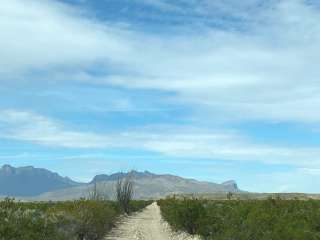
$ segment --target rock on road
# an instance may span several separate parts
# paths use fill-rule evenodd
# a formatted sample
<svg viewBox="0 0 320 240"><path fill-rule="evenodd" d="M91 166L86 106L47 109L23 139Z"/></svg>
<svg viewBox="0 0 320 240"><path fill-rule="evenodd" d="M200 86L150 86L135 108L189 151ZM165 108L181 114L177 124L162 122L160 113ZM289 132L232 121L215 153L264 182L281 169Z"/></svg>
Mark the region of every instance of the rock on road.
<svg viewBox="0 0 320 240"><path fill-rule="evenodd" d="M196 240L201 239L197 237L193 237L183 233L176 233L172 231L168 224L163 221L161 217L160 210L155 202L147 207L142 211L131 216L124 218L122 222L118 226L107 235L106 240Z"/></svg>

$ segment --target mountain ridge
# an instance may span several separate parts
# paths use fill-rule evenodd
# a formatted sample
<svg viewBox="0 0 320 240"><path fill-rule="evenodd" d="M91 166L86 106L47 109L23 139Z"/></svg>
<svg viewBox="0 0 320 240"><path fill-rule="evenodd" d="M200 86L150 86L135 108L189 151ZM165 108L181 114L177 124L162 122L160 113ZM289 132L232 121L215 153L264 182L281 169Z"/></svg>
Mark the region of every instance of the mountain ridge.
<svg viewBox="0 0 320 240"><path fill-rule="evenodd" d="M43 168L35 168L32 166L28 166L15 168L10 165L6 164L0 168L0 195L13 196L23 196L28 197L38 195L47 192L75 186L82 184L74 181L67 177L63 177L56 173Z"/></svg>
<svg viewBox="0 0 320 240"><path fill-rule="evenodd" d="M121 172L114 173L109 175L105 174L96 175L90 182L86 183L77 182L67 177L61 177L58 173L52 172L46 169L36 168L29 166L16 168L9 165L4 165L0 170L0 196L4 196L28 198L32 198L38 200L66 200L75 199L86 196L90 189L95 183L103 185L111 197L116 182L120 178L124 178L130 176L134 183L135 187L135 198L141 199L144 198L158 198L173 194L196 193L231 192L237 192L241 191L234 180L227 181L221 184L186 178L169 174L157 174L146 171L142 172L136 171L132 171L127 173ZM47 188L44 184L48 184Z"/></svg>

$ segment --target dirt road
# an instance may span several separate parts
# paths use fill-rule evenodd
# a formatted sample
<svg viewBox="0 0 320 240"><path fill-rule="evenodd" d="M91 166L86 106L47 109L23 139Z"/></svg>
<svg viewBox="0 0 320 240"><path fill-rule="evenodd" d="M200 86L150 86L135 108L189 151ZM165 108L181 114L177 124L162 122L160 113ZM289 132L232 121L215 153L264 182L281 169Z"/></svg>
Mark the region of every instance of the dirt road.
<svg viewBox="0 0 320 240"><path fill-rule="evenodd" d="M119 226L112 231L106 238L106 240L197 240L200 238L189 236L183 233L179 234L173 232L168 225L168 224L163 221L161 217L160 210L156 203L153 203L141 212L135 214L129 217L123 219Z"/></svg>

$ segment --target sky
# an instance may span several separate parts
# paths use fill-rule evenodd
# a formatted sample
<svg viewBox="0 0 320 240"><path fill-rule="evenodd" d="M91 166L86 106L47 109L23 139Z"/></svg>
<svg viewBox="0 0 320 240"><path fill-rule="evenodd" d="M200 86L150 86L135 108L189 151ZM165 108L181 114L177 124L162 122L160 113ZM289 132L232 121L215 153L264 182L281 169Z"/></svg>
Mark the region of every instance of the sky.
<svg viewBox="0 0 320 240"><path fill-rule="evenodd" d="M59 0L1 0L0 9L0 165L10 164L16 167L30 165L49 169L79 181L90 181L96 174L135 170L174 174L206 181L221 182L232 179L236 180L241 189L258 192L301 192L320 193L320 73L319 64L320 42L320 3L316 0Z"/></svg>

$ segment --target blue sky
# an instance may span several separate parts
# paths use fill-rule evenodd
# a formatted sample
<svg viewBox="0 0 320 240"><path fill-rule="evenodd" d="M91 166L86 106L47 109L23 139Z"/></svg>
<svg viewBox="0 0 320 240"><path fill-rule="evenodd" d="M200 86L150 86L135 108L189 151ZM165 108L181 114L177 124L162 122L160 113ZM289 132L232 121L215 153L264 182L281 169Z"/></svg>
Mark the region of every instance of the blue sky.
<svg viewBox="0 0 320 240"><path fill-rule="evenodd" d="M246 0L242 1L232 0L54 0L3 0L0 9L0 147L0 164L11 164L15 166L31 165L47 168L81 181L88 181L96 174L134 169L173 174L205 180L221 182L231 179L236 180L242 189L261 192L320 192L320 113L318 109L320 102L320 86L318 61L320 48L320 6L317 1L295 0Z"/></svg>

